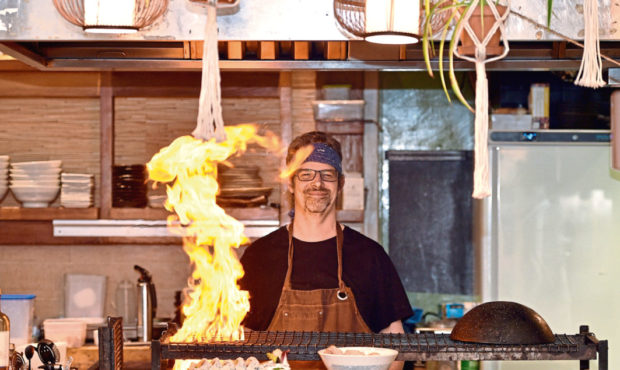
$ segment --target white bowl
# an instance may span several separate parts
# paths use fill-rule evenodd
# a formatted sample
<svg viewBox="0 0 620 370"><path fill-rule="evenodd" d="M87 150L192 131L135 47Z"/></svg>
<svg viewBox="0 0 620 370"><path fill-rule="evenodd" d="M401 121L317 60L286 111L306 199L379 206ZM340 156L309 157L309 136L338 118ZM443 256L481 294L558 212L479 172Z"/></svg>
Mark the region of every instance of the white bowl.
<svg viewBox="0 0 620 370"><path fill-rule="evenodd" d="M9 174L12 178L18 177L35 179L34 178L48 177L52 177L59 178L59 176L61 169L44 170L32 171L26 171L10 169Z"/></svg>
<svg viewBox="0 0 620 370"><path fill-rule="evenodd" d="M17 180L11 179L10 184L10 186L23 187L52 187L60 185L58 180L49 180L45 181L39 180Z"/></svg>
<svg viewBox="0 0 620 370"><path fill-rule="evenodd" d="M39 186L15 186L11 185L10 188L16 199L21 202L23 207L28 208L43 208L48 206L56 197L60 188L58 185L45 187Z"/></svg>
<svg viewBox="0 0 620 370"><path fill-rule="evenodd" d="M318 353L328 370L387 370L392 362L397 358L398 351L392 349L375 347L337 347L344 352L351 350L360 351L365 354L360 355L346 354L334 354L326 353L327 349L318 350Z"/></svg>
<svg viewBox="0 0 620 370"><path fill-rule="evenodd" d="M8 186L0 184L0 199L1 201L4 197L8 189Z"/></svg>
<svg viewBox="0 0 620 370"><path fill-rule="evenodd" d="M26 173L16 173L11 171L10 175L12 180L31 180L35 179L39 180L48 181L52 180L59 181L60 177L56 174L52 173L53 174L48 174L42 173L44 174Z"/></svg>
<svg viewBox="0 0 620 370"><path fill-rule="evenodd" d="M51 160L49 161L39 161L23 162L11 163L11 167L19 169L35 169L56 168L60 168L62 164L62 160Z"/></svg>

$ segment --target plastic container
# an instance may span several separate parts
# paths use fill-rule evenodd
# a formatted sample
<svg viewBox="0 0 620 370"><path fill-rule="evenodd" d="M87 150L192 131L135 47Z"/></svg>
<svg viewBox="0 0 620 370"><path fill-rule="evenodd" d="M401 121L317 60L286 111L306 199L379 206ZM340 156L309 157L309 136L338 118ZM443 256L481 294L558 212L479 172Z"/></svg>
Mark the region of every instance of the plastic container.
<svg viewBox="0 0 620 370"><path fill-rule="evenodd" d="M322 101L312 101L315 120L324 121L354 121L363 119L364 107L364 100L326 100Z"/></svg>
<svg viewBox="0 0 620 370"><path fill-rule="evenodd" d="M123 317L123 326L135 326L137 323L137 304L136 285L127 280L122 280L118 285L116 289L116 308L117 316Z"/></svg>
<svg viewBox="0 0 620 370"><path fill-rule="evenodd" d="M34 300L36 296L31 294L4 294L0 297L2 310L9 318L11 324L10 327L10 337L11 343L18 345L31 342L32 340L32 331L34 312Z"/></svg>
<svg viewBox="0 0 620 370"><path fill-rule="evenodd" d="M82 320L78 320L70 318L66 318L62 319L47 319L43 321L44 337L54 342L65 342L69 348L74 348L83 346L85 342L87 323Z"/></svg>

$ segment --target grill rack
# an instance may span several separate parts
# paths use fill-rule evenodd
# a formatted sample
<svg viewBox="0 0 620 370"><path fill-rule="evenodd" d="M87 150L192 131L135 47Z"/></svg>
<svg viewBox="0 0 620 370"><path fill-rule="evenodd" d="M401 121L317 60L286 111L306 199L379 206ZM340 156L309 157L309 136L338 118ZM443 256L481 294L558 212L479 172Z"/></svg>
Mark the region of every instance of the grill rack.
<svg viewBox="0 0 620 370"><path fill-rule="evenodd" d="M152 370L166 368L170 360L212 358L229 359L255 357L261 361L267 360L266 353L279 349L283 351L289 350L288 359L292 361L321 361L317 351L332 345L340 347L347 346L364 346L390 348L400 351L397 360L412 361L504 360L580 360L580 369L589 369L589 360L599 359L599 370L607 370L608 344L606 340L598 340L594 334L589 332L588 326L581 326L579 335L555 334L555 343L536 345L501 345L470 343L451 340L448 334L438 334L427 332L416 334L342 333L338 332L299 332L289 331L279 332L259 331L247 332L246 339L239 341L223 341L203 343L168 343L166 334L161 340L152 340Z"/></svg>

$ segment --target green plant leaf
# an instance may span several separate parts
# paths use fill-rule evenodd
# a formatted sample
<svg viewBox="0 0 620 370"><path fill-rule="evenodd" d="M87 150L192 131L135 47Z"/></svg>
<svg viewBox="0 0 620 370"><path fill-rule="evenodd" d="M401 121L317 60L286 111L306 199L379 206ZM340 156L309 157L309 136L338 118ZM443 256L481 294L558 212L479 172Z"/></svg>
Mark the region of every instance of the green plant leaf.
<svg viewBox="0 0 620 370"><path fill-rule="evenodd" d="M445 41L449 27L453 19L455 14L454 15L454 11L450 16L449 20L446 23L442 31L441 38L439 46L439 56L438 60L439 64L440 78L444 92L448 100L451 104L451 99L447 87L444 74L444 67L443 63L444 57L444 51Z"/></svg>
<svg viewBox="0 0 620 370"><path fill-rule="evenodd" d="M456 34L456 30L460 29L464 17L460 16L455 27L455 31L450 41L449 64L449 76L451 84L452 89L456 96L458 100L472 112L476 112L474 110L466 100L463 96L458 83L454 70L454 51L456 47L457 40ZM467 9L461 14L465 14L471 3L467 7Z"/></svg>
<svg viewBox="0 0 620 370"><path fill-rule="evenodd" d="M550 27L551 18L552 14L553 0L548 0L547 3L547 27Z"/></svg>

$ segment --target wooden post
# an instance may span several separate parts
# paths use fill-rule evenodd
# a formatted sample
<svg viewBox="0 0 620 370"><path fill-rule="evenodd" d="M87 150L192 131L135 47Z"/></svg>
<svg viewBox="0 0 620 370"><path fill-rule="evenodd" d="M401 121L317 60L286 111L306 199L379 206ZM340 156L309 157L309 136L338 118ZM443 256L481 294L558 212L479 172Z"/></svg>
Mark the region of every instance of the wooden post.
<svg viewBox="0 0 620 370"><path fill-rule="evenodd" d="M243 42L239 41L228 41L227 44L227 56L229 60L242 60L244 56L245 50L245 46Z"/></svg>
<svg viewBox="0 0 620 370"><path fill-rule="evenodd" d="M327 41L327 60L346 60L347 56L347 43L343 41Z"/></svg>
<svg viewBox="0 0 620 370"><path fill-rule="evenodd" d="M364 234L370 238L380 242L378 215L379 200L378 196L379 188L378 178L379 164L379 132L378 128L379 122L379 81L378 72L374 71L364 72L364 97L365 103L364 118L365 122L364 133L364 142L363 167L364 185L366 196L364 208Z"/></svg>
<svg viewBox="0 0 620 370"><path fill-rule="evenodd" d="M399 48L399 60L405 60L407 59L406 50L406 45L400 45Z"/></svg>
<svg viewBox="0 0 620 370"><path fill-rule="evenodd" d="M288 71L281 71L279 79L280 101L280 118L282 147L288 147L293 137L293 124L292 119L293 115L292 108L292 72ZM279 218L280 224L286 223L289 221L288 212L289 211L287 183L283 180L280 190L280 213ZM286 166L285 156L283 156L281 164L282 167Z"/></svg>
<svg viewBox="0 0 620 370"><path fill-rule="evenodd" d="M196 59L201 60L203 55L203 53L204 41L190 41L190 55L191 59Z"/></svg>
<svg viewBox="0 0 620 370"><path fill-rule="evenodd" d="M114 164L114 93L112 85L112 72L102 72L100 75L100 162L100 170L101 178L99 190L100 192L100 217L104 219L110 218L112 203L112 168Z"/></svg>
<svg viewBox="0 0 620 370"><path fill-rule="evenodd" d="M301 42L296 41L293 45L293 51L294 59L297 60L307 60L309 59L310 51L310 43L306 41L299 41Z"/></svg>
<svg viewBox="0 0 620 370"><path fill-rule="evenodd" d="M277 56L277 47L276 42L272 41L260 41L259 46L259 59L264 60L275 60Z"/></svg>

